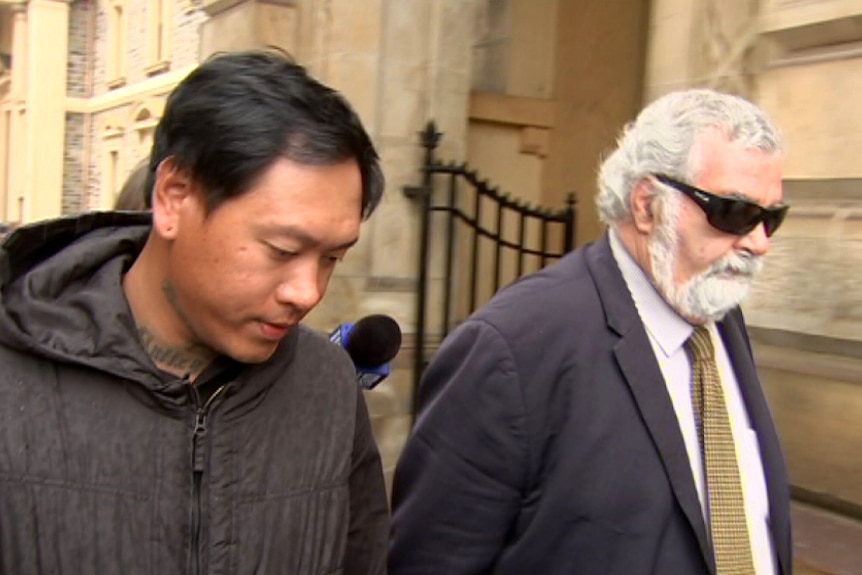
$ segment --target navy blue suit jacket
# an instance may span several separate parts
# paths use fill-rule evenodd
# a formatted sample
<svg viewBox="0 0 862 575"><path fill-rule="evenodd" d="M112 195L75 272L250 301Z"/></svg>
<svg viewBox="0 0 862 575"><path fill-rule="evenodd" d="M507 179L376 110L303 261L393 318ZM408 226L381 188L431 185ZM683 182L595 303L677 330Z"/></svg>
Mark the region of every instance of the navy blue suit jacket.
<svg viewBox="0 0 862 575"><path fill-rule="evenodd" d="M646 333L605 237L568 255L559 262L504 289L448 337L424 375L420 391L420 414L396 469L393 490L393 529L389 565L389 575L588 575L692 575L714 573L714 561L683 439L667 389ZM758 379L741 312L735 309L719 324L759 445L767 484L771 529L781 575L792 573L788 483L778 438Z"/></svg>

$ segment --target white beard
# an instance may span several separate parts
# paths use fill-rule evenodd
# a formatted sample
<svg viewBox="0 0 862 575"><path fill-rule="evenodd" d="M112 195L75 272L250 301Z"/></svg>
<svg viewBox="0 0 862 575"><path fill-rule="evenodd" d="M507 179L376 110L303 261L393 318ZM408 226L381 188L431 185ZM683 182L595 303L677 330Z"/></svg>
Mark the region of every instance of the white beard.
<svg viewBox="0 0 862 575"><path fill-rule="evenodd" d="M679 240L676 229L680 202L664 201L664 217L649 241L649 247L653 279L659 292L673 309L685 318L703 321L719 321L732 309L736 307L747 297L755 276L762 269L762 258L748 252L737 252L731 253L714 263L711 267L678 286L674 282Z"/></svg>

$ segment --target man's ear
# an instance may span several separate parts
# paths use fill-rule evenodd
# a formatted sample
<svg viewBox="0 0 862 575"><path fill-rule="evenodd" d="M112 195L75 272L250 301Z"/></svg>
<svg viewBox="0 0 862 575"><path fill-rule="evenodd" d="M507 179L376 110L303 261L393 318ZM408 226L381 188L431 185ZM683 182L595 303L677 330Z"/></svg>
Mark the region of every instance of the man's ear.
<svg viewBox="0 0 862 575"><path fill-rule="evenodd" d="M654 208L657 198L651 182L646 178L642 178L637 183L630 193L629 200L632 217L635 227L640 233L647 235L651 234L656 223L655 209Z"/></svg>
<svg viewBox="0 0 862 575"><path fill-rule="evenodd" d="M193 192L193 180L188 170L180 167L172 156L162 160L156 170L156 175L153 190L152 205L154 230L164 239L175 239L179 228L181 208L186 200L190 199Z"/></svg>

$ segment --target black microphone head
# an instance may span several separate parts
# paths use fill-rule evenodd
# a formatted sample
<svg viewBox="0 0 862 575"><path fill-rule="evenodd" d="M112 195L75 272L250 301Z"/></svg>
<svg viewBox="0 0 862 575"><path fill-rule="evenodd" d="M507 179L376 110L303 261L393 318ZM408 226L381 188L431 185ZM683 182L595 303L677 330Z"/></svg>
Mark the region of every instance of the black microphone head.
<svg viewBox="0 0 862 575"><path fill-rule="evenodd" d="M398 353L401 343L401 331L396 321L391 317L380 314L373 314L365 317L357 321L349 333L348 341L345 348L356 366L379 366L392 360Z"/></svg>

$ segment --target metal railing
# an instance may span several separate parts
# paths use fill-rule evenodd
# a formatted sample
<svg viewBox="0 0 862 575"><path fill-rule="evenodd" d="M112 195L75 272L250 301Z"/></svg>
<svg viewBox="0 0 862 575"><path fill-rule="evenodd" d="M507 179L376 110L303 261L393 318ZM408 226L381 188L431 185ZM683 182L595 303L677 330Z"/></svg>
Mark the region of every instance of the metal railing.
<svg viewBox="0 0 862 575"><path fill-rule="evenodd" d="M419 202L420 226L416 312L416 339L413 369L413 412L415 417L419 383L426 364L426 347L428 340L429 279L432 263L432 229L437 220L441 218L445 234L435 246L443 249L442 272L441 324L437 335L441 341L457 321L461 320L483 303L483 296L490 296L508 282L560 258L573 248L575 236L575 202L573 194L569 194L564 209L552 210L532 206L500 192L465 164L441 163L434 156L442 135L431 120L420 134L425 153L422 184L418 186L405 186L404 192L406 196ZM490 248L491 260L482 257L483 248ZM439 180L445 180L445 188L439 191L436 186Z"/></svg>

